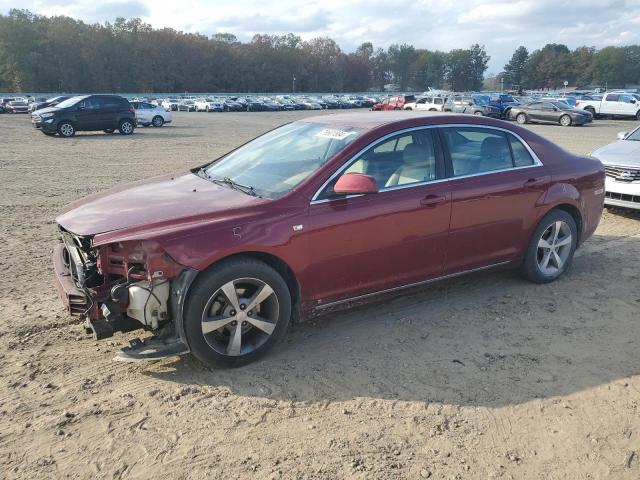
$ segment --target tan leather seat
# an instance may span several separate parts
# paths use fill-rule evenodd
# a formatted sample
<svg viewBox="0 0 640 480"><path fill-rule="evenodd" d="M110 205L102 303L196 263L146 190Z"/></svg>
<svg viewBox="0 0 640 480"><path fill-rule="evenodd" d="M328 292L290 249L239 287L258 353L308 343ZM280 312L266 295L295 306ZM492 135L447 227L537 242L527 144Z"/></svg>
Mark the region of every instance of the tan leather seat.
<svg viewBox="0 0 640 480"><path fill-rule="evenodd" d="M513 167L510 150L506 139L501 137L486 137L481 144L481 159L479 163L478 171L483 172L511 168Z"/></svg>
<svg viewBox="0 0 640 480"><path fill-rule="evenodd" d="M435 178L435 159L432 145L410 143L404 147L402 157L402 164L391 176L386 183L384 187L390 187L420 182Z"/></svg>

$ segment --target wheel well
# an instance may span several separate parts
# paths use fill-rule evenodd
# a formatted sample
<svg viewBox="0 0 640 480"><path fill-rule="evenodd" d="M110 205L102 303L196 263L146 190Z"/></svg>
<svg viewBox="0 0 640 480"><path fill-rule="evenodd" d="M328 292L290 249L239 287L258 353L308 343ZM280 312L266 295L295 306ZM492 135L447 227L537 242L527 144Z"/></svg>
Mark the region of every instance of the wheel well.
<svg viewBox="0 0 640 480"><path fill-rule="evenodd" d="M577 230L578 234L578 244L580 243L580 239L582 231L582 217L580 212L575 206L568 204L561 204L554 207L556 209L562 210L570 214L576 223Z"/></svg>
<svg viewBox="0 0 640 480"><path fill-rule="evenodd" d="M209 266L207 270L214 267L220 262L235 258L252 258L263 262L275 269L281 275L288 287L291 295L292 305L292 321L298 321L300 310L300 287L296 277L293 271L288 264L278 257L264 252L258 252L250 251L231 255L218 260Z"/></svg>

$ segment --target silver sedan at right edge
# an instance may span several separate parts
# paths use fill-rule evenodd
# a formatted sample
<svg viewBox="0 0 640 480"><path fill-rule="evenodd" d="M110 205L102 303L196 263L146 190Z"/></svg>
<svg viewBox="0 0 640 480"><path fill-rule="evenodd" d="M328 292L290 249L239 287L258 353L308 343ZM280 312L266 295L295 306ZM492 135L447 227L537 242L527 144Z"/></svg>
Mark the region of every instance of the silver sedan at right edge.
<svg viewBox="0 0 640 480"><path fill-rule="evenodd" d="M590 155L600 160L604 164L606 177L605 182L605 205L615 206L640 210L640 126L629 132L618 132L618 140L594 151Z"/></svg>

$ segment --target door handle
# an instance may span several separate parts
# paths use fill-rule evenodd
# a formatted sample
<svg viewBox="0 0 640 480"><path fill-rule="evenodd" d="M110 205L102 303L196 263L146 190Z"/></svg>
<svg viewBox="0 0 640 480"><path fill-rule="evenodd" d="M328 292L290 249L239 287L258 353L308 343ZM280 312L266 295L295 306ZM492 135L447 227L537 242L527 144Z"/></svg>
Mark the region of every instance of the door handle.
<svg viewBox="0 0 640 480"><path fill-rule="evenodd" d="M420 202L421 205L425 207L432 208L446 201L446 197L433 194L430 194L423 198Z"/></svg>
<svg viewBox="0 0 640 480"><path fill-rule="evenodd" d="M523 185L525 187L531 187L538 186L544 183L546 178L542 177L537 177L535 178L530 178L525 181Z"/></svg>

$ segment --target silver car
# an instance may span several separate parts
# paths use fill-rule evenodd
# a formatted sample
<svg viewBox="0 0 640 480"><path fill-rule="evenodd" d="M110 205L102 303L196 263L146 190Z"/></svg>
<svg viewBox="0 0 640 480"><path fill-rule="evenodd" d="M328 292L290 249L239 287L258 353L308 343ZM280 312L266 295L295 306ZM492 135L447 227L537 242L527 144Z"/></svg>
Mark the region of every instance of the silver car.
<svg viewBox="0 0 640 480"><path fill-rule="evenodd" d="M618 141L609 144L592 152L592 156L599 159L604 165L606 174L605 189L605 205L616 206L640 210L640 127L638 127L629 133L625 132L618 133Z"/></svg>

